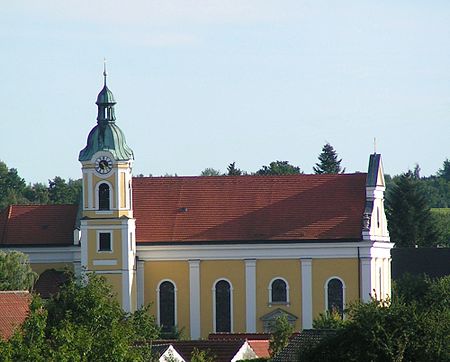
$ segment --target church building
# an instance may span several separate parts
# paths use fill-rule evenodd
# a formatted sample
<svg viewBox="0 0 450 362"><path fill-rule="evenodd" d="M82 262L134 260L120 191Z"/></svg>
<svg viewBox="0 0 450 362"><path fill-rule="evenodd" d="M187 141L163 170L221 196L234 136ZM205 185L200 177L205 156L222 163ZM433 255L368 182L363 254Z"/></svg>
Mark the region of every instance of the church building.
<svg viewBox="0 0 450 362"><path fill-rule="evenodd" d="M104 276L113 287L123 308L130 312L148 304L165 332L183 329L185 337L193 339L206 338L210 332L242 332L251 333L268 331L277 316L284 313L297 330L311 328L313 319L325 311L334 309L342 314L348 304L357 300L368 301L371 297L384 298L391 293L391 248L383 202L385 187L381 155L370 154L367 173L271 176L132 177L134 155L116 121L114 96L107 86L105 73L105 84L97 98L97 123L88 135L86 147L79 152L82 175L82 199L79 205L12 205L0 213L0 248L20 250L28 254L33 268L40 274L49 269L63 270L67 265L78 274L94 272Z"/></svg>

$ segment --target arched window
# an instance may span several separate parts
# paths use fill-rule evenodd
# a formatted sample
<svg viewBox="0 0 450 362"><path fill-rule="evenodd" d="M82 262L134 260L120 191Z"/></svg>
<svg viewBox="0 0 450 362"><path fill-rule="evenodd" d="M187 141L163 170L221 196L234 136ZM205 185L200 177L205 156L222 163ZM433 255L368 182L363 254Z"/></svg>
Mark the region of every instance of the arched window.
<svg viewBox="0 0 450 362"><path fill-rule="evenodd" d="M274 278L271 282L269 286L269 303L275 303L285 304L289 303L289 289L287 281L281 278Z"/></svg>
<svg viewBox="0 0 450 362"><path fill-rule="evenodd" d="M157 292L159 296L158 299L158 320L161 327L163 333L169 333L174 332L176 324L176 289L174 284L170 281L162 281L159 286Z"/></svg>
<svg viewBox="0 0 450 362"><path fill-rule="evenodd" d="M222 279L215 283L215 287L213 290L214 295L215 311L215 332L232 332L232 291L230 283L227 281Z"/></svg>
<svg viewBox="0 0 450 362"><path fill-rule="evenodd" d="M330 278L326 284L327 310L330 311L336 310L341 316L343 316L344 304L344 285L342 281L338 278Z"/></svg>
<svg viewBox="0 0 450 362"><path fill-rule="evenodd" d="M101 184L100 184L98 189L99 203L99 210L110 210L110 188L108 184L104 183L103 183Z"/></svg>

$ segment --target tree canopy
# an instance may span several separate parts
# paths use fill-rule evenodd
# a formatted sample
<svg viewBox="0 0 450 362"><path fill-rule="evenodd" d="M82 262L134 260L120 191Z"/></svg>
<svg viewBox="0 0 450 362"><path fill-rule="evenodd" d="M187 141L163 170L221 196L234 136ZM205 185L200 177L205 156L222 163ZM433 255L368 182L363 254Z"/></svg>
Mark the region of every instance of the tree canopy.
<svg viewBox="0 0 450 362"><path fill-rule="evenodd" d="M34 298L30 308L30 314L20 330L15 333L8 342L0 342L0 361L151 361L151 340L158 337L159 330L154 320L146 308L129 315L123 311L112 292L111 288L102 277L91 273L87 283L72 278L64 285L59 293L53 296L47 303L43 303L38 296Z"/></svg>
<svg viewBox="0 0 450 362"><path fill-rule="evenodd" d="M411 171L409 171L395 180L393 185L386 196L386 210L388 221L388 225L391 239L397 246L406 247L425 246L432 246L439 242L439 233L422 189Z"/></svg>
<svg viewBox="0 0 450 362"><path fill-rule="evenodd" d="M301 167L291 165L288 161L273 161L275 162L271 162L268 166L265 165L260 169L256 172L256 175L284 175L301 174L302 172L300 168Z"/></svg>
<svg viewBox="0 0 450 362"><path fill-rule="evenodd" d="M4 291L23 290L31 290L38 276L35 272L33 272L29 263L28 255L18 251L0 251L0 290Z"/></svg>
<svg viewBox="0 0 450 362"><path fill-rule="evenodd" d="M299 351L299 361L372 361L376 362L395 361L416 361L420 362L435 361L450 361L450 276L442 278L434 281L429 279L423 280L416 278L399 281L396 289L396 293L392 301L388 300L381 301L373 300L369 303L358 303L351 305L347 311L347 318L334 334L306 350Z"/></svg>
<svg viewBox="0 0 450 362"><path fill-rule="evenodd" d="M340 166L342 159L338 159L338 155L334 148L328 142L323 146L321 154L318 157L319 161L313 169L316 174L336 174L346 171Z"/></svg>

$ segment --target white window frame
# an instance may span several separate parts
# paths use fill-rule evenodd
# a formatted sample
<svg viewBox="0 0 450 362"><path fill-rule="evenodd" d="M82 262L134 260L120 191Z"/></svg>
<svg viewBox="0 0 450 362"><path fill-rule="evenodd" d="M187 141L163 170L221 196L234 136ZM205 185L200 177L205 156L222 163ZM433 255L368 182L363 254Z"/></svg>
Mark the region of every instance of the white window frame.
<svg viewBox="0 0 450 362"><path fill-rule="evenodd" d="M328 306L328 285L330 281L334 279L338 279L342 283L343 301L342 310L344 311L346 307L346 285L343 279L337 276L332 276L326 280L324 287L325 295L325 311L329 311Z"/></svg>
<svg viewBox="0 0 450 362"><path fill-rule="evenodd" d="M225 281L229 283L230 289L230 320L231 318L230 325L230 333L234 333L234 319L233 298L233 285L229 279L225 278L221 277L223 278L218 278L213 284L212 290L213 312L213 330L215 334L216 332L216 287L217 283L221 281Z"/></svg>
<svg viewBox="0 0 450 362"><path fill-rule="evenodd" d="M285 278L278 276L272 279L269 283L268 287L269 303L268 301L269 306L276 305L283 305L290 306L290 290L288 281ZM272 286L274 281L276 281L277 280L282 280L286 285L286 301L282 302L273 301L272 294Z"/></svg>
<svg viewBox="0 0 450 362"><path fill-rule="evenodd" d="M162 279L158 284L156 289L157 313L157 320L158 326L161 326L160 319L160 288L161 284L165 282L169 282L173 285L174 289L174 325L176 328L178 324L177 315L177 286L175 282L173 280L169 279Z"/></svg>
<svg viewBox="0 0 450 362"><path fill-rule="evenodd" d="M114 243L113 242L113 232L110 230L97 230L96 241L96 247L97 253L108 253L110 254L114 252L114 246L113 248ZM100 250L100 234L110 234L110 250Z"/></svg>

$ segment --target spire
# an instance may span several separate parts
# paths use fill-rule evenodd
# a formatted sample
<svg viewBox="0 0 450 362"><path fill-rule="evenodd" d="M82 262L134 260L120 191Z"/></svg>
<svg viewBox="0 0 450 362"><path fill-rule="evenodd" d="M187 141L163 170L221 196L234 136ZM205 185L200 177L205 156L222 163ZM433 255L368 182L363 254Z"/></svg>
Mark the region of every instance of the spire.
<svg viewBox="0 0 450 362"><path fill-rule="evenodd" d="M104 87L106 87L106 80L107 76L106 65L106 58L104 58L104 68L103 72L104 80Z"/></svg>

